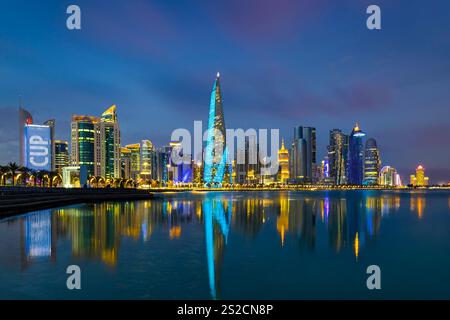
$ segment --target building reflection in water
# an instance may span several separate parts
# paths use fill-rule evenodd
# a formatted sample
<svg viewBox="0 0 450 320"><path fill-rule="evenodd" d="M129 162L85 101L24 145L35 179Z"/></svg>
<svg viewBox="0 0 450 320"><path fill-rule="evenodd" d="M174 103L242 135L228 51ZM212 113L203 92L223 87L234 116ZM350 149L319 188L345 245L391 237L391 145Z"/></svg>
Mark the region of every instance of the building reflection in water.
<svg viewBox="0 0 450 320"><path fill-rule="evenodd" d="M420 220L423 216L424 211L426 204L425 196L424 198L422 195L418 194L417 195L411 194L410 203L410 211L417 214L417 215Z"/></svg>
<svg viewBox="0 0 450 320"><path fill-rule="evenodd" d="M56 239L55 230L52 226L52 221L54 218L49 210L41 210L25 216L24 218L20 220L21 242L21 263L22 269L26 269L35 259L49 259L52 261L56 261L56 247L55 243Z"/></svg>
<svg viewBox="0 0 450 320"><path fill-rule="evenodd" d="M155 231L162 232L168 241L181 241L184 229L189 224L199 225L198 231L205 233L206 255L210 294L214 299L220 295L219 279L221 267L231 228L236 236L252 239L257 237L265 224L267 232L274 232L278 234L277 240L282 248L296 246L303 250L316 251L317 236L327 237L329 246L333 252L338 253L347 248L358 260L368 242L375 241L384 215L391 214L400 209L400 196L395 194L366 192L344 193L337 192L306 193L286 192L270 193L226 194L213 192L200 196L177 196L147 201L90 204L37 212L20 218L22 265L25 269L35 258L56 260L56 240L66 239L70 241L72 256L76 258L99 260L109 266L116 266L121 243L126 238L141 244L150 241ZM425 198L414 195L410 200L411 210L422 216L425 206Z"/></svg>
<svg viewBox="0 0 450 320"><path fill-rule="evenodd" d="M206 246L206 251L209 282L210 292L213 299L217 299L217 293L219 289L219 283L220 269L222 262L224 250L227 243L228 235L230 228L232 213L231 203L220 198L208 197L203 200L203 210Z"/></svg>

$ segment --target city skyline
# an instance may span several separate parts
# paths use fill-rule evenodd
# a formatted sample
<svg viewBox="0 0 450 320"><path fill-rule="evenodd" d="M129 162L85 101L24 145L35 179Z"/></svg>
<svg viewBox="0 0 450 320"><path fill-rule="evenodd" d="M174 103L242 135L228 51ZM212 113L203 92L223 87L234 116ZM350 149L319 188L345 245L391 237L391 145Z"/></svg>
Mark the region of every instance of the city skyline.
<svg viewBox="0 0 450 320"><path fill-rule="evenodd" d="M34 115L36 124L56 118L56 139L70 140L68 128L71 114L98 114L111 105L118 104L124 145L147 139L160 146L168 144L171 130L180 127L190 128L194 120L206 121L211 77L219 70L224 80L227 124L230 128L280 128L282 136L290 146L292 127L311 126L317 129L318 162L325 156L330 129L338 128L348 135L355 122L359 122L364 131L376 139L381 153L382 165L394 166L405 180L419 164L424 165L432 183L448 182L450 175L448 160L450 151L445 147L450 98L443 86L449 78L449 61L445 53L450 44L445 36L450 30L443 14L450 5L439 1L422 10L423 15L409 22L412 11L416 14L418 2L408 2L408 6L379 1L384 11L382 32L372 33L364 28L364 10L367 4L348 0L346 5L339 6L329 1L310 3L285 1L271 13L269 4L263 3L256 12L249 13L242 4L195 4L188 8L182 2L168 11L163 3L145 4L141 1L127 10L115 3L107 13L98 5L80 1L83 12L83 29L75 34L59 26L64 24L63 6L27 4L30 11L22 12L20 1L11 6L11 14L0 22L2 29L10 31L3 36L0 67L6 74L0 81L0 108L3 115L0 138L1 163L17 159L18 142L10 134L18 134L9 120L17 109L20 95L24 107ZM120 11L126 22L135 17L135 24L111 25L111 18L117 16ZM44 18L35 29L29 31L32 11ZM298 8L302 19L296 14L285 19L285 13ZM229 11L234 8L242 10L238 19ZM209 15L220 5L217 19ZM135 30L150 31L149 39ZM228 19L243 27L242 34ZM198 14L198 23L191 18Z"/></svg>

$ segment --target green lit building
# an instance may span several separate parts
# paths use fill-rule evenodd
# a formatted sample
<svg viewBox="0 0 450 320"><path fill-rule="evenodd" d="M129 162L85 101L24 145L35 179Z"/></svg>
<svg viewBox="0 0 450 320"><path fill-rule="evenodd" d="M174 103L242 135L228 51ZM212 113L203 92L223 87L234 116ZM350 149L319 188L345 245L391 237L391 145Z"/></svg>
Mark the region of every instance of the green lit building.
<svg viewBox="0 0 450 320"><path fill-rule="evenodd" d="M70 162L72 166L85 166L89 176L93 175L97 176L100 175L100 157L98 147L99 143L96 141L97 133L97 125L99 121L99 118L93 116L73 115L71 125L71 145Z"/></svg>
<svg viewBox="0 0 450 320"><path fill-rule="evenodd" d="M63 140L55 140L54 143L55 152L54 155L54 161L55 171L61 174L62 174L62 168L69 166L69 149L68 142Z"/></svg>

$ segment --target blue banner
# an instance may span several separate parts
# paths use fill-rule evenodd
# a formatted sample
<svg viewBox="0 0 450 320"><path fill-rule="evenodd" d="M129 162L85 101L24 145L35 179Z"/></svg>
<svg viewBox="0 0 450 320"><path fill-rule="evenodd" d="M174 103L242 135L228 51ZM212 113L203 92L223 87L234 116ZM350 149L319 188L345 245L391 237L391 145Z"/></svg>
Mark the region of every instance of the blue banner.
<svg viewBox="0 0 450 320"><path fill-rule="evenodd" d="M51 159L52 155L51 140L51 132L49 126L37 125L27 125L24 127L25 165L28 169L38 170L42 170L51 171Z"/></svg>

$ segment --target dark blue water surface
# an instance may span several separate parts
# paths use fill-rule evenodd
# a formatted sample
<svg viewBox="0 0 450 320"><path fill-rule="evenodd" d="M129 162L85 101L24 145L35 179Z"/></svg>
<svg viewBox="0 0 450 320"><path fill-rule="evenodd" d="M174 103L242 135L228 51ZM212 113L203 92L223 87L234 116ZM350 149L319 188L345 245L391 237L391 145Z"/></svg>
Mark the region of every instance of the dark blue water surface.
<svg viewBox="0 0 450 320"><path fill-rule="evenodd" d="M39 299L270 299L331 299L450 298L450 191L323 191L283 192L224 192L164 194L151 201L85 204L40 211L0 221L0 298ZM374 264L381 268L381 290L367 290L367 266ZM74 264L81 268L81 290L68 290L66 268Z"/></svg>

